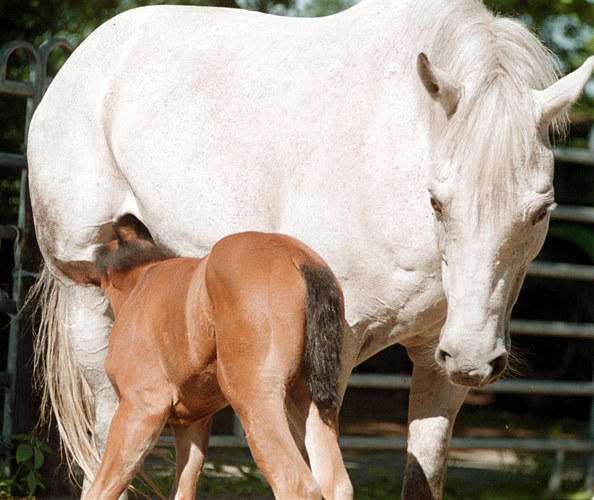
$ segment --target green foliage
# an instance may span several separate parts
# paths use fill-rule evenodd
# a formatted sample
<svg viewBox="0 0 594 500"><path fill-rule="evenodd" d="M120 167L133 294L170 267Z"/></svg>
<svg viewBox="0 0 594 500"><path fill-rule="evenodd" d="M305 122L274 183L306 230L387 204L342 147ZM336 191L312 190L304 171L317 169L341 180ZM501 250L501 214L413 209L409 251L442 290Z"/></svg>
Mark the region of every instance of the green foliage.
<svg viewBox="0 0 594 500"><path fill-rule="evenodd" d="M15 454L0 463L0 496L3 498L20 498L24 496L31 497L40 490L44 488L43 481L40 470L45 460L45 454L52 453L51 448L34 436L22 435L16 435L12 437L16 444Z"/></svg>
<svg viewBox="0 0 594 500"><path fill-rule="evenodd" d="M548 484L551 471L552 456L548 454L524 455L516 463L491 469L464 467L454 461L449 468L444 493L444 500L479 499L549 499ZM273 498L272 490L245 450L227 450L229 451L216 453L216 458L205 466L198 487L198 497L231 498L242 495L266 498ZM375 466L356 468L349 471L357 500L392 500L401 496L403 470L399 467L391 468L391 462L384 458ZM175 474L175 466L171 463L152 467L149 473L151 480L158 485L162 495L167 496L171 490ZM568 500L588 497L581 480L564 478L562 489L554 498ZM145 486L137 484L136 496L142 499L152 491ZM396 454L393 461L398 462L399 458Z"/></svg>
<svg viewBox="0 0 594 500"><path fill-rule="evenodd" d="M119 13L139 6L167 4L208 5L227 7L238 7L283 15L313 17L331 14L348 8L359 0L102 0L98 1L62 0L21 0L17 2L0 2L0 44L19 39L37 45L53 37L65 38L75 47L96 28L108 19ZM559 0L552 2L546 0L484 0L486 5L493 11L517 17L535 30L545 43L557 56L564 71L569 71L579 66L594 50L594 10L592 0ZM591 111L594 104L594 89L590 89L591 96L585 105Z"/></svg>
<svg viewBox="0 0 594 500"><path fill-rule="evenodd" d="M559 0L555 1L547 0L483 0L486 5L492 10L507 15L517 16L518 15L528 15L537 26L542 24L548 17L562 15L574 15L586 22L592 22L593 18L592 4L592 0Z"/></svg>
<svg viewBox="0 0 594 500"><path fill-rule="evenodd" d="M3 208L0 214L0 224L10 224L14 225L17 223L20 200L20 192L21 180L20 175L0 178L0 206Z"/></svg>
<svg viewBox="0 0 594 500"><path fill-rule="evenodd" d="M66 38L72 45L76 46L102 23L121 12L137 7L149 5L174 4L189 5L212 5L224 7L237 7L235 0L102 0L98 1L62 0L21 0L0 2L0 45L12 40L23 40L37 46L49 38Z"/></svg>
<svg viewBox="0 0 594 500"><path fill-rule="evenodd" d="M553 2L546 0L483 0L488 7L495 12L518 18L536 32L539 37L557 58L562 71L569 72L578 67L594 52L594 6L592 0L558 0ZM594 112L594 84L586 87L584 95L573 109L585 112L592 116Z"/></svg>

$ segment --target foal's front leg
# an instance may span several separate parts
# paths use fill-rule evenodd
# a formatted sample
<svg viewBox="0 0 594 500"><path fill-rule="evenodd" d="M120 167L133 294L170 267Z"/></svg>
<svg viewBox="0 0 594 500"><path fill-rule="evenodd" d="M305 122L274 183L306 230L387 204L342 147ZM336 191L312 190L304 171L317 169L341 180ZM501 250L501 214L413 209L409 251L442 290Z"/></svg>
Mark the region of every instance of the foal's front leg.
<svg viewBox="0 0 594 500"><path fill-rule="evenodd" d="M439 369L433 360L433 353L428 351L419 354L409 348L409 355L414 363L409 403L407 460L402 495L403 500L432 500L441 499L445 481L449 444L455 418L468 392L468 388L452 384L445 373Z"/></svg>
<svg viewBox="0 0 594 500"><path fill-rule="evenodd" d="M105 452L97 475L85 497L85 500L114 500L126 490L147 453L151 450L158 438L166 422L168 416L167 407L159 406L155 408L134 404L126 399L122 399L110 426Z"/></svg>
<svg viewBox="0 0 594 500"><path fill-rule="evenodd" d="M202 470L207 449L213 418L211 416L186 425L178 424L171 424L175 439L176 459L176 479L169 500L194 499L196 494L197 483Z"/></svg>

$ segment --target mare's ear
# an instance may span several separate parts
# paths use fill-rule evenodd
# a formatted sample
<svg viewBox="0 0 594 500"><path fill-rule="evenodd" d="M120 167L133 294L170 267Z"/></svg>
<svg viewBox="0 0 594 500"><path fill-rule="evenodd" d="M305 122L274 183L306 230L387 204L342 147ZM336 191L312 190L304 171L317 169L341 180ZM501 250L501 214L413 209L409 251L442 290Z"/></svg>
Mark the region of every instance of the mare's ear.
<svg viewBox="0 0 594 500"><path fill-rule="evenodd" d="M99 287L101 283L101 276L97 268L93 262L85 261L63 261L58 259L54 259L54 263L59 271L75 282L81 284L91 284Z"/></svg>
<svg viewBox="0 0 594 500"><path fill-rule="evenodd" d="M136 240L144 240L154 244L152 236L146 227L138 218L131 214L125 214L116 221L114 225L114 230L119 242L126 242Z"/></svg>
<svg viewBox="0 0 594 500"><path fill-rule="evenodd" d="M417 71L422 82L428 92L433 99L440 103L446 113L448 120L455 112L462 94L462 86L458 81L451 77L446 73L431 65L425 53L420 53L417 58Z"/></svg>
<svg viewBox="0 0 594 500"><path fill-rule="evenodd" d="M577 100L591 75L594 70L594 56L590 56L580 67L547 88L539 91L533 91L534 98L537 106L538 125L544 130L551 122L558 115L568 106Z"/></svg>

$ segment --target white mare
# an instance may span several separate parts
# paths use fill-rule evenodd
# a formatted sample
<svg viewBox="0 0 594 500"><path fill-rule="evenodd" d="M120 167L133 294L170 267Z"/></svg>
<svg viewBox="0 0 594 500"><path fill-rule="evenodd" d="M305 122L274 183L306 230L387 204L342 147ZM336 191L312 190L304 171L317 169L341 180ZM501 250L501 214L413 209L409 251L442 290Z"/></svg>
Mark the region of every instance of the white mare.
<svg viewBox="0 0 594 500"><path fill-rule="evenodd" d="M31 194L38 238L47 267L43 275L45 322L38 340L38 353L44 360L47 389L67 448L91 478L97 468L95 446L101 452L117 399L103 369L112 317L106 300L95 287L85 288L59 277L52 259L88 260L96 246L112 238L111 223L124 213L136 214L160 243L185 256L203 256L222 235L245 230L276 231L300 238L325 258L341 281L345 293L348 324L342 358L342 389L353 367L381 349L397 342L406 346L414 364L410 397L408 451L403 498L440 498L444 487L447 453L453 422L469 388L487 385L505 370L510 344L508 320L529 263L542 245L553 200L553 157L549 142L549 126L578 96L594 68L594 57L561 81L544 47L518 22L494 17L475 0L366 0L341 14L319 19L282 18L245 11L195 7L161 6L131 10L105 23L76 50L54 80L32 120L28 150ZM324 460L312 453L309 462L326 498L352 497L349 480L326 469ZM303 440L315 445L316 429L308 424ZM195 449L193 460L202 461L204 450Z"/></svg>

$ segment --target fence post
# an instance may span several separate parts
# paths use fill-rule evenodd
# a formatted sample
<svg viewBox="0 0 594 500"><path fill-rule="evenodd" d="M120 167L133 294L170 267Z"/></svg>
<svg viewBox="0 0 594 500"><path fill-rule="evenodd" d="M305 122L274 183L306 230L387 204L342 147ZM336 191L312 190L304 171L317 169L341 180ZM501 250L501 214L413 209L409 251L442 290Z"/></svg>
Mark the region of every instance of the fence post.
<svg viewBox="0 0 594 500"><path fill-rule="evenodd" d="M33 354L33 344L34 328L33 319L24 321L21 316L27 316L27 311L21 310L29 289L36 279L42 259L37 243L34 226L27 180L26 158L19 155L6 155L2 157L17 160L8 166L22 167L19 210L15 245L12 298L16 307L16 311L10 326L7 368L11 381L6 392L2 430L2 438L8 442L12 434L31 434L37 425L38 419L39 401L33 388L31 362ZM38 49L25 42L14 41L0 47L0 82L2 92L27 98L25 125L23 143L26 151L29 125L34 112L42 97L49 83L47 76L47 65L49 53L58 46L67 53L71 53L73 49L63 40L49 40ZM46 461L42 471L46 477L46 492L59 493L70 492L70 485L64 483L62 476L67 472L63 467L58 450L59 442L56 429L52 427L48 434L50 444L55 452L53 456L46 457ZM16 82L7 79L8 60L16 50L24 51L29 61L30 69L29 82Z"/></svg>
<svg viewBox="0 0 594 500"><path fill-rule="evenodd" d="M594 394L591 399L591 402L589 419L587 435L590 440L592 440L593 446L592 452L590 454L588 459L588 463L585 472L584 483L585 487L591 496L594 495ZM594 360L593 362L593 382L594 380ZM594 137L594 134L591 136Z"/></svg>

